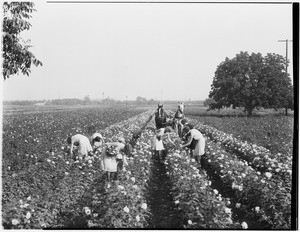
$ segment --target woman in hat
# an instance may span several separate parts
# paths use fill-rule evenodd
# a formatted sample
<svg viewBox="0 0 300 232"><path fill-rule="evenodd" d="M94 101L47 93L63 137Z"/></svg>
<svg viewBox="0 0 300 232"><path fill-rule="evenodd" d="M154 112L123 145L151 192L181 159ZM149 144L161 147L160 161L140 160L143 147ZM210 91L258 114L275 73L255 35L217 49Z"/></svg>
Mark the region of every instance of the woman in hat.
<svg viewBox="0 0 300 232"><path fill-rule="evenodd" d="M123 169L123 164L128 165L126 157L123 153L122 150L124 149L125 145L125 139L121 137L119 137L117 142L109 142L105 143L105 149L103 149L101 159L101 163L102 169L106 172L108 176L108 180L109 182L111 178L112 179L116 180L117 178L117 172Z"/></svg>
<svg viewBox="0 0 300 232"><path fill-rule="evenodd" d="M95 152L99 152L101 153L103 149L104 144L104 140L102 135L99 133L98 132L94 133L91 137L91 144L93 148L94 153Z"/></svg>
<svg viewBox="0 0 300 232"><path fill-rule="evenodd" d="M93 150L89 140L87 137L81 134L74 134L76 135L67 138L67 142L70 146L71 144L70 151L71 156L73 153L74 145L78 147L78 153L79 159L81 159L88 155Z"/></svg>
<svg viewBox="0 0 300 232"><path fill-rule="evenodd" d="M205 139L199 130L195 129L191 129L188 127L184 127L183 131L187 137L188 135L189 137L188 142L180 146L184 147L188 147L191 149L192 153L192 154L201 168L201 157L204 153L205 143Z"/></svg>

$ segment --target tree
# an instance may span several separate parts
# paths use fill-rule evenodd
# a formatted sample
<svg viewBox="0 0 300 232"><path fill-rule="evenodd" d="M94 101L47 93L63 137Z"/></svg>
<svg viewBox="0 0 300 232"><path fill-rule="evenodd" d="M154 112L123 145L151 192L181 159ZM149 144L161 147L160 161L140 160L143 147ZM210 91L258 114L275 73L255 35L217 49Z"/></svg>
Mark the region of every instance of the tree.
<svg viewBox="0 0 300 232"><path fill-rule="evenodd" d="M293 109L293 87L291 83L291 80L288 74L284 71L286 63L285 59L281 56L276 54L268 54L265 58L265 67L263 75L265 76L268 86L270 90L268 94L268 102L267 106L274 108L276 110L280 108L285 108L287 116L287 108Z"/></svg>
<svg viewBox="0 0 300 232"><path fill-rule="evenodd" d="M142 104L147 102L147 99L139 96L136 98L136 102L139 104Z"/></svg>
<svg viewBox="0 0 300 232"><path fill-rule="evenodd" d="M86 95L83 100L84 104L90 104L91 102L91 100L89 96L90 95Z"/></svg>
<svg viewBox="0 0 300 232"><path fill-rule="evenodd" d="M20 37L20 33L25 30L29 30L31 26L27 19L31 18L31 13L35 11L33 2L4 2L3 7L4 8L3 33L2 39L3 43L3 76L5 81L11 75L19 73L20 71L24 74L29 75L31 71L31 67L32 63L36 66L42 65L42 62L35 58L32 52L29 51L30 46L30 40L25 41Z"/></svg>
<svg viewBox="0 0 300 232"><path fill-rule="evenodd" d="M212 98L208 98L204 100L203 105L204 106L206 107L215 102Z"/></svg>
<svg viewBox="0 0 300 232"><path fill-rule="evenodd" d="M290 93L290 79L285 72L285 60L282 56L275 54L268 54L265 58L259 53L253 53L250 55L246 52L241 52L232 59L227 58L217 67L209 96L211 98L215 101L209 105L211 109L219 109L223 107L228 107L232 105L233 108L239 107L243 107L249 116L251 116L254 109L262 107L271 108L286 107L288 96Z"/></svg>

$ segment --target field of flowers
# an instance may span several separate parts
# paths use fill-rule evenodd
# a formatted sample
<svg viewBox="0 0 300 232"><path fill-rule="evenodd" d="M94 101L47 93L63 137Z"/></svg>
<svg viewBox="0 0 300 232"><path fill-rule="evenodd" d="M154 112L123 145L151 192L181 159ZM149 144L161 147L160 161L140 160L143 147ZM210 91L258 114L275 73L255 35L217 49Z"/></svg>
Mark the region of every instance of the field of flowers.
<svg viewBox="0 0 300 232"><path fill-rule="evenodd" d="M273 154L270 150L252 143L244 142L212 127L200 123L196 120L188 120L207 137L207 142L206 151L203 157L203 162L209 175L216 185L224 195L231 198L231 202L235 208L235 212L236 218L242 218L248 220L249 224L261 229L269 228L280 229L285 229L290 228L291 222L291 202L292 180L292 155Z"/></svg>
<svg viewBox="0 0 300 232"><path fill-rule="evenodd" d="M7 115L4 119L2 178L2 219L4 228L31 229L54 228L58 229L73 228L138 228L209 229L290 229L292 225L291 219L292 159L288 157L283 157L253 143L248 143L193 119L188 119L206 136L207 144L203 160L203 169L198 168L194 159L190 158L186 150L179 148L180 138L172 131L171 136L177 146L167 146L166 157L163 163L158 161L151 148L151 141L154 135L154 121L152 116L153 110L144 112L121 109L91 109L85 111L78 109L49 112L27 112ZM127 159L129 164L124 171L119 174L118 180L110 183L105 181L104 174L100 167L99 153L82 162L76 161L67 156L68 147L65 142L67 135L78 132L88 134L89 125L95 126L104 135L106 142L122 136L133 145L133 155Z"/></svg>
<svg viewBox="0 0 300 232"><path fill-rule="evenodd" d="M231 134L235 137L243 141L247 141L269 149L273 153L292 154L293 148L293 137L294 119L292 116L288 117L284 116L276 115L259 116L251 118L247 117L218 117L200 116L192 115L188 117L195 119L204 124L215 128L228 134Z"/></svg>

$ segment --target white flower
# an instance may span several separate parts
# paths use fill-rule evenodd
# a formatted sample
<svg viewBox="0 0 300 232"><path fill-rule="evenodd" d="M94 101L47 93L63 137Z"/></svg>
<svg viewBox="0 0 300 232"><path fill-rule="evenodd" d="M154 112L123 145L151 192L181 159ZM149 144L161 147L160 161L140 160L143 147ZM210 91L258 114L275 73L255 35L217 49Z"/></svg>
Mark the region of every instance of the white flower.
<svg viewBox="0 0 300 232"><path fill-rule="evenodd" d="M136 217L136 221L139 222L140 220L140 216L138 214Z"/></svg>
<svg viewBox="0 0 300 232"><path fill-rule="evenodd" d="M31 213L28 211L26 215L26 218L29 219L31 218Z"/></svg>
<svg viewBox="0 0 300 232"><path fill-rule="evenodd" d="M179 204L179 200L177 200L176 199L175 204Z"/></svg>
<svg viewBox="0 0 300 232"><path fill-rule="evenodd" d="M126 205L123 209L124 212L129 213L130 210L129 209Z"/></svg>
<svg viewBox="0 0 300 232"><path fill-rule="evenodd" d="M67 172L65 172L65 175L69 175L69 173Z"/></svg>
<svg viewBox="0 0 300 232"><path fill-rule="evenodd" d="M227 207L225 209L225 213L230 214L231 214L231 209Z"/></svg>
<svg viewBox="0 0 300 232"><path fill-rule="evenodd" d="M218 190L214 189L213 192L217 195L218 194Z"/></svg>
<svg viewBox="0 0 300 232"><path fill-rule="evenodd" d="M135 177L132 177L130 178L133 183L135 183Z"/></svg>
<svg viewBox="0 0 300 232"><path fill-rule="evenodd" d="M88 224L87 222L89 228L95 225L93 224L92 220L88 220Z"/></svg>
<svg viewBox="0 0 300 232"><path fill-rule="evenodd" d="M69 161L66 161L66 164L69 164Z"/></svg>
<svg viewBox="0 0 300 232"><path fill-rule="evenodd" d="M255 210L257 213L260 211L260 207L258 206L257 207L256 205Z"/></svg>
<svg viewBox="0 0 300 232"><path fill-rule="evenodd" d="M141 208L146 210L147 208L147 204L146 203L142 203L141 207L143 207Z"/></svg>
<svg viewBox="0 0 300 232"><path fill-rule="evenodd" d="M188 220L188 224L191 225L192 223L192 221L190 220Z"/></svg>
<svg viewBox="0 0 300 232"><path fill-rule="evenodd" d="M47 159L47 162L51 162L51 160L49 159Z"/></svg>
<svg viewBox="0 0 300 232"><path fill-rule="evenodd" d="M208 184L210 187L212 182L210 180L209 182L208 180Z"/></svg>
<svg viewBox="0 0 300 232"><path fill-rule="evenodd" d="M269 172L266 172L265 175L269 180L272 176L273 175Z"/></svg>
<svg viewBox="0 0 300 232"><path fill-rule="evenodd" d="M27 200L30 201L31 200L31 196L27 197Z"/></svg>
<svg viewBox="0 0 300 232"><path fill-rule="evenodd" d="M261 179L261 183L265 183L265 180L263 179Z"/></svg>
<svg viewBox="0 0 300 232"><path fill-rule="evenodd" d="M247 223L246 222L242 222L241 225L243 229L247 229L248 227Z"/></svg>
<svg viewBox="0 0 300 232"><path fill-rule="evenodd" d="M15 225L19 224L19 221L17 219L13 219L12 222L13 225Z"/></svg>
<svg viewBox="0 0 300 232"><path fill-rule="evenodd" d="M242 191L243 190L243 186L239 185L241 186L238 186L239 191Z"/></svg>
<svg viewBox="0 0 300 232"><path fill-rule="evenodd" d="M87 207L84 207L84 210L87 215L90 215L91 214L91 210Z"/></svg>
<svg viewBox="0 0 300 232"><path fill-rule="evenodd" d="M92 160L88 160L88 163L91 164L92 164Z"/></svg>
<svg viewBox="0 0 300 232"><path fill-rule="evenodd" d="M124 190L124 187L121 185L119 185L118 184L117 189L122 190Z"/></svg>
<svg viewBox="0 0 300 232"><path fill-rule="evenodd" d="M241 174L244 179L246 176L246 175L247 174L243 173Z"/></svg>
<svg viewBox="0 0 300 232"><path fill-rule="evenodd" d="M241 204L240 203L236 203L235 207L236 205L236 208L240 208Z"/></svg>
<svg viewBox="0 0 300 232"><path fill-rule="evenodd" d="M93 217L97 217L98 215L99 214L95 213L94 212Z"/></svg>

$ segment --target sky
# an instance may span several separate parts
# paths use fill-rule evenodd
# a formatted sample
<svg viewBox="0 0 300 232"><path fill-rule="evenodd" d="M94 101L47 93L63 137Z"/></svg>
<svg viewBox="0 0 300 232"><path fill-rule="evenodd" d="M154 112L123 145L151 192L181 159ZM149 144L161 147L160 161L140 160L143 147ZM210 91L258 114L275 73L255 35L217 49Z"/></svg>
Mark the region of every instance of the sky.
<svg viewBox="0 0 300 232"><path fill-rule="evenodd" d="M216 68L227 57L231 59L242 51L261 53L264 57L268 53L274 53L286 56L286 45L278 40L292 39L292 4L280 4L204 3L62 3L54 3L43 1L34 1L36 10L29 21L32 27L21 35L23 39L31 39L32 46L31 51L44 65L38 67L32 66L30 77L21 75L13 76L2 82L3 92L3 100L43 100L63 98L83 98L88 95L92 99L100 99L108 97L120 100L134 100L139 96L149 99L186 101L191 100L204 100L208 97ZM291 62L288 72L292 75L292 43L289 43L288 57Z"/></svg>

